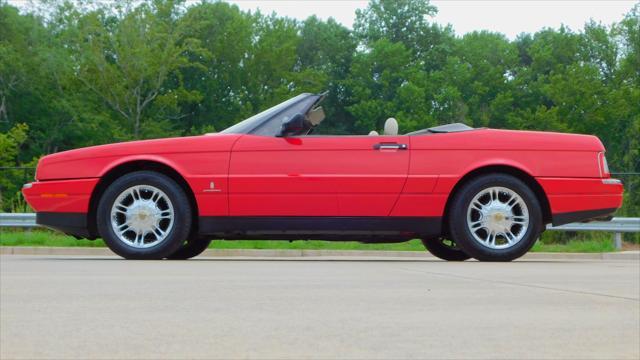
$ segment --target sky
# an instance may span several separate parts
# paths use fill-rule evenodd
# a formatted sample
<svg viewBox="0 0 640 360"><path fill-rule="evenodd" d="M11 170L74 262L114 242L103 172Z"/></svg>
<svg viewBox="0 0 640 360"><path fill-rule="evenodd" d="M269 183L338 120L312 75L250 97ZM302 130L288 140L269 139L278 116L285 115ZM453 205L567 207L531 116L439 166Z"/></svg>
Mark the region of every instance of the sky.
<svg viewBox="0 0 640 360"><path fill-rule="evenodd" d="M442 24L451 24L456 34L460 35L477 30L488 30L503 33L512 40L521 32L533 33L546 27L559 28L562 23L573 30L580 30L590 18L607 25L620 21L638 0L593 0L589 1L565 0L454 0L434 0L430 2L438 8L438 13L432 21ZM278 14L302 20L314 14L323 19L331 17L346 26L351 28L355 18L355 9L366 8L367 1L357 0L233 0L228 2L236 4L243 10L254 10L259 8L263 13L270 13L274 11Z"/></svg>

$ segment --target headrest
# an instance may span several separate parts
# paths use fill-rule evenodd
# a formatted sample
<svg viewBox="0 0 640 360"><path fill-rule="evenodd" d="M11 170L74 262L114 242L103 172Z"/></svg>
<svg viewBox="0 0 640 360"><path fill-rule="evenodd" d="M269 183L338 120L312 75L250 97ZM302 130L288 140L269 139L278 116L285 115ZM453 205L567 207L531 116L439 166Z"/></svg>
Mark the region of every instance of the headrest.
<svg viewBox="0 0 640 360"><path fill-rule="evenodd" d="M372 136L379 136L379 133L377 131L373 130L367 135Z"/></svg>
<svg viewBox="0 0 640 360"><path fill-rule="evenodd" d="M318 126L325 118L325 113L322 107L320 106L316 108L309 111L307 115L308 120L310 121L313 126Z"/></svg>
<svg viewBox="0 0 640 360"><path fill-rule="evenodd" d="M398 135L399 126L397 121L393 118L389 118L385 121L384 128L384 135Z"/></svg>

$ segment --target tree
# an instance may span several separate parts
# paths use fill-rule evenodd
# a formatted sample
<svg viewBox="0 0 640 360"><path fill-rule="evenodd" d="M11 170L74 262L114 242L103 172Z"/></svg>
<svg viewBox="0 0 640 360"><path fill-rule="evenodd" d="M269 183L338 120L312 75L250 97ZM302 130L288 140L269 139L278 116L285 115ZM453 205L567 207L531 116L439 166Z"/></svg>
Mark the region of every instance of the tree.
<svg viewBox="0 0 640 360"><path fill-rule="evenodd" d="M298 58L297 68L305 76L313 76L319 84L319 91L329 91L328 95L323 104L327 117L320 129L320 133L335 134L343 134L351 132L353 121L351 114L344 108L349 102L348 88L345 84L356 51L357 43L350 30L339 24L331 18L324 22L313 15L301 24L299 45L296 50Z"/></svg>
<svg viewBox="0 0 640 360"><path fill-rule="evenodd" d="M367 44L371 44L379 40L384 39L393 42L398 42L402 43L409 49L413 49L420 50L421 37L430 29L429 25L427 21L427 17L433 17L437 12L437 8L430 4L428 0L370 0L368 7L364 10L356 10L356 19L354 25L355 34L363 41Z"/></svg>
<svg viewBox="0 0 640 360"><path fill-rule="evenodd" d="M17 160L20 148L27 138L28 125L24 124L18 124L5 133L0 132L0 167L14 167L18 165ZM7 170L1 172L0 183L0 211L10 211L9 205L15 197L15 193L19 191L21 179L18 173Z"/></svg>
<svg viewBox="0 0 640 360"><path fill-rule="evenodd" d="M3 152L12 155L8 165L27 164L36 156L71 148L139 138L195 134L223 129L300 92L330 91L323 105L328 117L318 131L325 134L365 134L374 129L380 130L388 117L398 118L402 132L453 122L464 122L474 126L586 133L597 135L605 145L611 169L618 172L640 172L640 6L636 4L619 23L604 25L590 21L575 32L567 28L545 29L510 40L501 34L482 31L455 36L452 28L432 22L437 9L427 0L371 0L366 9L357 12L353 32L331 19L325 21L313 16L301 22L275 14L250 13L222 1L128 0L121 2L86 0L35 0L35 7L19 10L0 0L0 133L5 144L18 137L21 122L29 126L20 145ZM622 214L637 216L640 210L640 177L625 177L627 196ZM15 199L17 191L3 192L3 196Z"/></svg>
<svg viewBox="0 0 640 360"><path fill-rule="evenodd" d="M430 100L435 104L434 115L441 123L454 121L465 122L478 127L485 126L502 127L506 125L505 112L511 104L512 76L518 61L517 48L507 40L505 35L483 31L469 33L454 43L452 54L447 60L443 68L432 73L430 80L431 87L429 93L433 95Z"/></svg>
<svg viewBox="0 0 640 360"><path fill-rule="evenodd" d="M139 138L144 125L143 120L150 118L149 110L154 103L162 105L156 111L154 121L169 118L168 114L175 115L177 111L177 103L180 96L197 96L186 91L178 84L178 88L169 88L165 86L170 78L176 74L177 70L194 65L187 56L187 52L198 52L198 42L183 37L183 28L174 21L179 15L179 2L168 0L149 3L142 3L131 9L134 3L119 4L114 14L109 9L102 7L85 14L74 12L68 14L70 19L65 30L66 41L74 55L70 57L76 70L76 77L85 87L94 93L107 104L109 108L124 119L134 138Z"/></svg>
<svg viewBox="0 0 640 360"><path fill-rule="evenodd" d="M186 37L197 39L204 51L189 54L192 60L203 66L185 68L181 70L184 85L188 90L196 91L202 95L200 101L181 105L185 113L191 115L185 119L188 128L199 132L203 129L223 129L246 117L250 116L252 109L245 101L247 96L245 87L248 81L248 75L245 68L251 50L254 34L254 17L249 14L241 12L238 7L221 2L202 3L189 8L180 21L180 26L184 29Z"/></svg>
<svg viewBox="0 0 640 360"><path fill-rule="evenodd" d="M615 40L614 31L614 27L608 28L591 20L585 25L580 46L580 53L585 61L597 67L604 81L611 81L617 68L617 61L619 54L619 45Z"/></svg>
<svg viewBox="0 0 640 360"><path fill-rule="evenodd" d="M620 23L616 27L615 32L619 34L619 38L622 48L623 57L619 66L621 75L626 78L635 83L635 88L640 88L640 3L637 3Z"/></svg>
<svg viewBox="0 0 640 360"><path fill-rule="evenodd" d="M246 95L246 100L250 104L252 113L265 109L287 98L293 93L298 93L304 91L301 87L300 78L296 79L295 68L297 61L296 50L299 44L298 26L296 21L288 18L280 18L275 15L265 16L258 12L254 16L254 23L253 42L244 67L248 78L245 83Z"/></svg>
<svg viewBox="0 0 640 360"><path fill-rule="evenodd" d="M438 9L427 0L371 0L366 10L357 10L354 26L354 32L356 36L364 45L369 46L379 40L383 39L401 43L413 53L413 61L421 64L422 68L428 72L439 69L443 66L451 52L455 40L452 28L429 22L428 18L434 17Z"/></svg>
<svg viewBox="0 0 640 360"><path fill-rule="evenodd" d="M411 60L411 53L402 43L393 43L385 39L372 43L372 48L370 52L358 54L354 60L351 70L351 75L347 83L352 90L352 104L347 109L355 118L355 133L365 134L372 130L381 130L385 120L390 117L396 117L402 126L402 131L410 131L424 124L428 121L424 115L427 111L424 101L424 76L420 73L419 69Z"/></svg>
<svg viewBox="0 0 640 360"><path fill-rule="evenodd" d="M0 121L9 124L9 100L12 94L16 92L20 87L24 85L29 69L26 63L33 55L33 51L30 49L32 40L33 29L39 25L36 19L30 16L21 16L18 12L16 8L0 2Z"/></svg>

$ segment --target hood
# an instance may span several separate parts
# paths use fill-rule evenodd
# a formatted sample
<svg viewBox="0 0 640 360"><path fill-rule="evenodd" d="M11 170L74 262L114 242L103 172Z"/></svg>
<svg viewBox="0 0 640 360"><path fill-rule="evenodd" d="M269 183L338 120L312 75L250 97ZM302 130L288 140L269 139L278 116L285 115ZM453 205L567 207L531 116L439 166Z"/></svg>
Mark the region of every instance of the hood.
<svg viewBox="0 0 640 360"><path fill-rule="evenodd" d="M185 137L134 141L87 147L56 153L42 157L39 161L36 173L36 180L66 179L99 177L104 169L100 168L120 159L132 158L145 159L161 159L170 155L194 153L229 151L238 136L234 134L217 134Z"/></svg>

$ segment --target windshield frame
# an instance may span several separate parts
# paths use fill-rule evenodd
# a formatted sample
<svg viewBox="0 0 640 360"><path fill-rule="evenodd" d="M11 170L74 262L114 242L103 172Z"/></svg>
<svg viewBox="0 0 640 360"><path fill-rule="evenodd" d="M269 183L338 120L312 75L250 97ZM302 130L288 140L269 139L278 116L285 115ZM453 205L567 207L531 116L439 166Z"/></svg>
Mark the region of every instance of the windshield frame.
<svg viewBox="0 0 640 360"><path fill-rule="evenodd" d="M226 134L252 134L273 120L277 119L279 115L291 108L296 106L305 101L309 101L309 105L304 112L305 115L317 102L323 96L309 93L303 93L276 105L248 118L220 132Z"/></svg>

